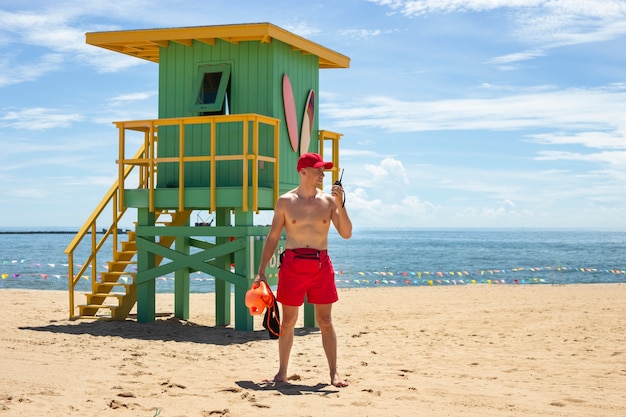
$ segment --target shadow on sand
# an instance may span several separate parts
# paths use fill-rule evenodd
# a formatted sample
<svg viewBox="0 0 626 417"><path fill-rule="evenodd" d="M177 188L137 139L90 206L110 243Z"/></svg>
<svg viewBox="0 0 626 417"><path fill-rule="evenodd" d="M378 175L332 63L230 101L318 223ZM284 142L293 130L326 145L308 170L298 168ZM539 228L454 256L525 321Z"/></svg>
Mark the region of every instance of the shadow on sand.
<svg viewBox="0 0 626 417"><path fill-rule="evenodd" d="M270 339L267 330L247 331L239 331L229 327L199 325L192 322L172 317L167 319L159 319L150 323L139 323L133 320L117 321L69 322L62 324L51 324L43 326L25 326L17 327L21 330L37 331L68 334L73 335L88 335L106 337L119 337L127 339L170 341L198 343L202 344L221 345L243 344L252 341L260 341ZM295 336L305 336L319 331L314 328L295 329Z"/></svg>
<svg viewBox="0 0 626 417"><path fill-rule="evenodd" d="M288 383L263 383L259 384L251 381L237 381L236 384L240 387L244 389L258 391L277 391L284 395L295 395L318 394L324 396L337 393L340 391L331 385L319 383L313 386Z"/></svg>

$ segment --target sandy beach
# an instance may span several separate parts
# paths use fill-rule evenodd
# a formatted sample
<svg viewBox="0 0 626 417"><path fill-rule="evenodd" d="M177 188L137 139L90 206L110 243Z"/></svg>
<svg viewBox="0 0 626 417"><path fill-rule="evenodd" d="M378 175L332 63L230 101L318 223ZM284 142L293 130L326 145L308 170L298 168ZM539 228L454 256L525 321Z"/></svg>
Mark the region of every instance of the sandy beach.
<svg viewBox="0 0 626 417"><path fill-rule="evenodd" d="M277 342L270 339L256 316L254 333L214 326L214 294L192 294L189 321L163 316L153 323L68 320L67 292L23 290L0 290L3 312L0 327L0 416L282 416L538 416L626 416L626 284L592 284L560 286L538 285L493 285L352 289L342 289L334 311L338 338L340 372L351 382L348 388L331 387L318 330L297 328L290 366L291 385L263 384L277 369ZM157 295L157 312L173 312L173 294Z"/></svg>

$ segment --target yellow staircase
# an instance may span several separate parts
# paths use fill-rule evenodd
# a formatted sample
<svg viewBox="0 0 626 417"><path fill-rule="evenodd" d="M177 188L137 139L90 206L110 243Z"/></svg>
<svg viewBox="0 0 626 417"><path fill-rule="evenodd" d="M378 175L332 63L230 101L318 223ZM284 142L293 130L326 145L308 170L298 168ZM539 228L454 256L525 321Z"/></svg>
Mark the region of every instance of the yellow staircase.
<svg viewBox="0 0 626 417"><path fill-rule="evenodd" d="M92 288L92 292L86 294L87 303L83 305L78 305L79 311L79 318L110 318L116 320L124 320L136 302L136 289L134 281L137 272L127 270L131 265L136 265L135 256L137 251L134 231L127 232L128 240L121 242L121 250L116 253L113 260L108 263L108 270L100 273L100 281L95 283ZM110 314L99 315L101 309L108 310Z"/></svg>
<svg viewBox="0 0 626 417"><path fill-rule="evenodd" d="M100 281L95 280L92 286L92 292L85 294L87 300L86 304L78 305L79 313L79 318L123 320L128 317L137 300L137 294L135 280L136 272L128 269L137 264L135 260L137 251L136 240L136 233L128 230L127 234L128 240L120 242L121 250L115 251L113 260L108 262L107 270L99 273ZM190 217L192 210L185 210L181 212L175 211L165 211L157 212L157 220L156 224L164 227L185 225ZM158 243L165 247L171 247L176 237L162 236ZM172 218L168 221L158 221L166 214ZM158 257L154 260L159 265L163 258Z"/></svg>

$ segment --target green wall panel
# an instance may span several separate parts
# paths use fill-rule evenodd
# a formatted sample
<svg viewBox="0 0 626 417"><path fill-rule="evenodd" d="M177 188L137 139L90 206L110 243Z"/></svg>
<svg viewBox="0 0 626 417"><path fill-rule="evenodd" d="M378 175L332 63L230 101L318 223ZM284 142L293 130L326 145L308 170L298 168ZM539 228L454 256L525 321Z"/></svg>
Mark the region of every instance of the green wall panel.
<svg viewBox="0 0 626 417"><path fill-rule="evenodd" d="M282 93L282 79L284 74L288 74L294 91L299 132L301 127L306 98L312 88L316 93L314 132L318 129L318 103L319 65L317 57L292 50L290 45L274 40L270 43L244 42L237 44L217 40L214 46L195 41L192 46L171 43L169 47L162 48L159 69L159 118L198 116L191 110L191 103L197 92L192 91L199 65L225 63L231 64L229 109L231 114L254 113L278 118L282 121L280 129L280 175L281 189L293 188L299 182L295 168L298 154L292 150L284 121L284 111ZM242 154L242 124L219 125L217 133L217 153L221 155ZM209 154L210 132L208 126L187 126L185 130L185 153L195 155ZM238 161L218 162L216 179L218 186L237 186L242 184L242 163ZM162 127L159 132L158 157L179 156L178 127ZM185 187L206 187L210 185L209 163L185 164ZM168 163L158 167L157 187L178 187L178 163ZM260 126L260 153L266 155L273 154L273 130L268 126ZM273 167L266 163L259 173L261 187L271 187L273 182ZM311 142L311 150L318 150L315 132ZM252 140L252 125L248 130Z"/></svg>

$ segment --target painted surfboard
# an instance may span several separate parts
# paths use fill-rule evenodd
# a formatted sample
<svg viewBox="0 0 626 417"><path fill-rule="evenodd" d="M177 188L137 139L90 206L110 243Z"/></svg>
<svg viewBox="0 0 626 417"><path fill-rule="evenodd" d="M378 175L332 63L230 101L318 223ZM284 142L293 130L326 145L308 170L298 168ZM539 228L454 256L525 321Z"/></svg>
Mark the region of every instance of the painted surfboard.
<svg viewBox="0 0 626 417"><path fill-rule="evenodd" d="M300 156L308 151L311 140L312 130L314 125L315 107L315 95L314 90L310 90L305 106L303 118L302 122L300 144Z"/></svg>
<svg viewBox="0 0 626 417"><path fill-rule="evenodd" d="M292 87L289 78L286 73L283 77L283 97L285 116L289 139L294 152L298 152L298 144L299 140L298 136L296 110L295 103Z"/></svg>

